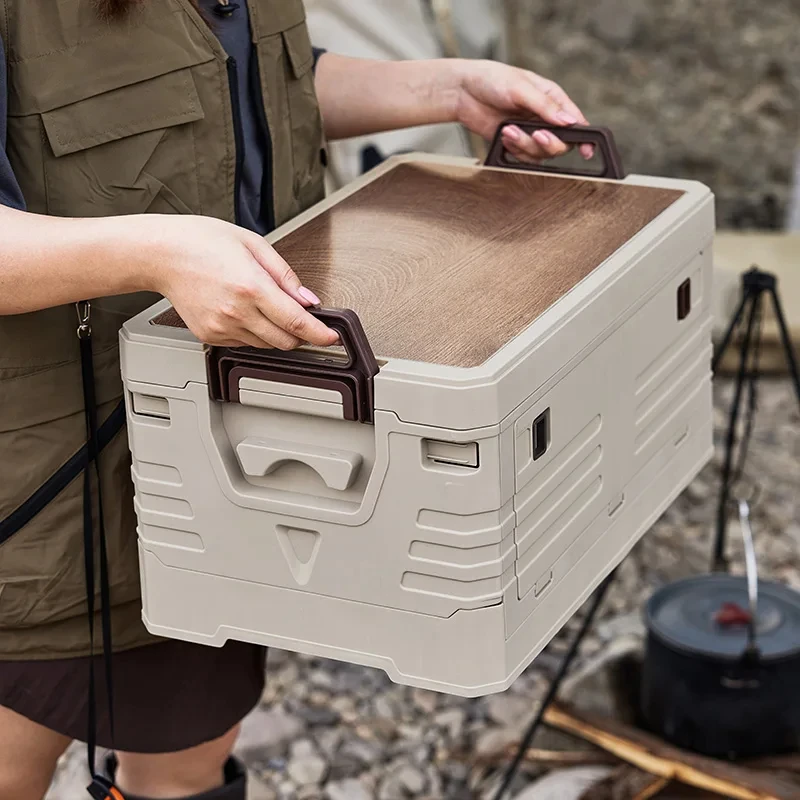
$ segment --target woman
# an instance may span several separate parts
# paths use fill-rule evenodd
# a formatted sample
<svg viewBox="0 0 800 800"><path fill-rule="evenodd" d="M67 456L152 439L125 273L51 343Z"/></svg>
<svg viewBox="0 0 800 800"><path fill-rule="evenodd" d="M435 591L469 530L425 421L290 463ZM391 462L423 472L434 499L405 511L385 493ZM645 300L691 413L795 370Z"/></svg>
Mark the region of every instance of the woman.
<svg viewBox="0 0 800 800"><path fill-rule="evenodd" d="M7 86L0 83L0 227L0 683L0 799L39 800L47 790L58 757L75 737L116 751L90 789L96 798L245 798L244 775L230 755L239 722L258 701L263 688L264 650L236 642L219 649L155 640L142 628L129 456L122 419L117 333L123 320L154 302L154 292L168 297L196 336L209 344L291 348L303 342L332 345L337 335L306 311L317 299L260 235L322 198L324 137L335 139L419 124L458 121L485 138L509 115L532 114L563 126L586 121L560 87L529 72L488 62L442 61L395 63L362 61L312 51L299 0L0 0L0 38L5 48ZM520 158L545 158L565 151L556 137L507 128L506 147ZM113 669L104 669L103 649Z"/></svg>

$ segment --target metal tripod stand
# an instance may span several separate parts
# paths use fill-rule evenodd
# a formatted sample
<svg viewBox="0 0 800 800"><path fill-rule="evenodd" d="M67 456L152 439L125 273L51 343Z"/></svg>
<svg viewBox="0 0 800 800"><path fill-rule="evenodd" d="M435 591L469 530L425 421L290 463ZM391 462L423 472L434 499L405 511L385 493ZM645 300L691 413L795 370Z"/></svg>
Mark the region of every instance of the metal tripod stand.
<svg viewBox="0 0 800 800"><path fill-rule="evenodd" d="M544 719L545 713L554 700L563 681L566 676L582 642L592 625L604 598L614 579L617 570L613 570L605 579L595 591L590 604L580 628L571 641L567 652L562 659L556 674L553 678L535 716L521 740L513 759L507 768L500 786L493 796L493 800L502 800L512 783L528 748Z"/></svg>
<svg viewBox="0 0 800 800"><path fill-rule="evenodd" d="M757 387L760 372L759 358L765 295L771 298L782 344L796 396L800 404L800 374L794 350L777 290L777 277L754 266L742 276L742 295L740 303L713 358L711 371L716 374L719 364L735 333L744 323L744 331L740 345L740 359L727 428L723 466L712 561L712 571L727 571L726 538L731 489L735 481L734 464L734 453L737 437L737 429L745 387L748 391L749 414L739 462L743 463L756 405Z"/></svg>

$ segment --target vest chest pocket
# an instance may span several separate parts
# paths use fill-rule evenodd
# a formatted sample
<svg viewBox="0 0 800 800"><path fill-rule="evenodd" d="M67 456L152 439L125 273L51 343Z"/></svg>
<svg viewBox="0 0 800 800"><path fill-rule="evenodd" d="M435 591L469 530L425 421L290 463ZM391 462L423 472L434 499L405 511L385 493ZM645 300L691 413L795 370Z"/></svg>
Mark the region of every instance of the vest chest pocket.
<svg viewBox="0 0 800 800"><path fill-rule="evenodd" d="M268 114L273 140L273 181L275 200L275 217L277 226L322 199L324 195L324 171L321 152L324 145L323 125L314 86L313 51L305 21L296 22L292 25L261 39L258 43L262 82L265 87L265 100L268 104Z"/></svg>
<svg viewBox="0 0 800 800"><path fill-rule="evenodd" d="M313 61L313 52L307 28L304 22L281 33L290 68L287 85L291 121L294 168L294 191L301 210L321 199L323 169L321 159L321 150L323 146L323 125L314 86Z"/></svg>
<svg viewBox="0 0 800 800"><path fill-rule="evenodd" d="M205 117L190 68L184 68L108 91L46 112L41 115L45 139L44 156L44 175L48 213L61 216L101 216L144 212L173 213L196 213L200 205L194 142L193 123Z"/></svg>

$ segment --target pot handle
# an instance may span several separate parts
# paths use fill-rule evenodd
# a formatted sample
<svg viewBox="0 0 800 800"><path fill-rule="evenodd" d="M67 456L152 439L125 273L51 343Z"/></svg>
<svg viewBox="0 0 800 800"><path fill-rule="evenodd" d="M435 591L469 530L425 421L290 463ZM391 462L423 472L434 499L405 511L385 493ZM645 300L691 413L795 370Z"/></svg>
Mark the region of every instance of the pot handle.
<svg viewBox="0 0 800 800"><path fill-rule="evenodd" d="M748 501L744 499L739 499L738 504L740 524L744 546L746 572L750 617L748 624L748 652L757 653L756 640L756 629L758 609L758 577L757 562L750 520L750 507Z"/></svg>

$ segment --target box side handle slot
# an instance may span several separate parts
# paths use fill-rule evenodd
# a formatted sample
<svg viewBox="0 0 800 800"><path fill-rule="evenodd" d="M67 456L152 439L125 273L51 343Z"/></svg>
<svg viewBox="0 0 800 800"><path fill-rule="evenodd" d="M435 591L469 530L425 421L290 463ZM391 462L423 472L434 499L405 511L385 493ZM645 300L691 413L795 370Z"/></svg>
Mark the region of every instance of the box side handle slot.
<svg viewBox="0 0 800 800"><path fill-rule="evenodd" d="M477 442L459 443L426 439L423 442L423 451L427 462L441 465L474 469L479 468L479 450Z"/></svg>
<svg viewBox="0 0 800 800"><path fill-rule="evenodd" d="M349 489L357 476L362 463L362 456L358 453L258 437L248 437L238 444L236 451L242 468L246 475L253 477L264 477L277 469L280 465L293 462L303 464L313 469L330 489L342 491Z"/></svg>

